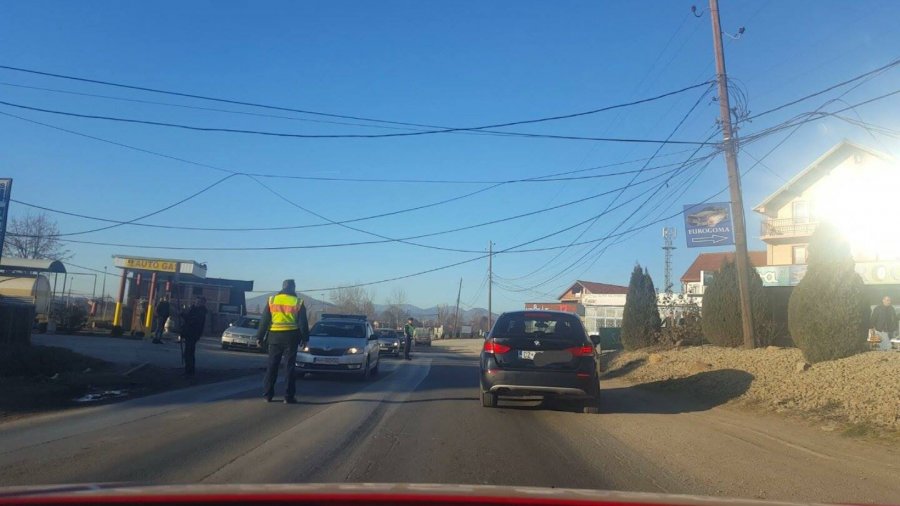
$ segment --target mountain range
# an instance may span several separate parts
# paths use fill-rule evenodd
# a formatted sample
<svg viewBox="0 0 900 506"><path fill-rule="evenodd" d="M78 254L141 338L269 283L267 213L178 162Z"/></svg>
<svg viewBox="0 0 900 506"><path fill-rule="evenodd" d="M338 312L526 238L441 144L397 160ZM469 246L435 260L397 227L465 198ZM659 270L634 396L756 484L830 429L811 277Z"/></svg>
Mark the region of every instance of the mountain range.
<svg viewBox="0 0 900 506"><path fill-rule="evenodd" d="M423 308L410 304L401 305L405 312L418 320L425 320L433 318L438 314L438 306ZM321 300L307 294L297 293L304 300L307 307L308 311L317 313L322 311L326 312L333 311L335 307L330 302ZM247 309L247 313L260 313L266 304L269 297L276 294L273 292L246 299ZM488 309L480 308L473 308L466 310L460 308L460 320L464 322L470 322L482 316L488 316ZM378 315L390 306L384 304L375 304L375 310ZM455 310L455 305L450 307ZM495 313L494 318L499 316Z"/></svg>

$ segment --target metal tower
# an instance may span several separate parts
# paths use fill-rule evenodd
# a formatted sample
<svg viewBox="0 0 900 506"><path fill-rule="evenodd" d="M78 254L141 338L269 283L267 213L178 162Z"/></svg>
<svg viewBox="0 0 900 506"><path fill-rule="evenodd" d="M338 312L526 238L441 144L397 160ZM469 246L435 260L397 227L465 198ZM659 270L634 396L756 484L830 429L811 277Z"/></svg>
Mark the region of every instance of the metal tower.
<svg viewBox="0 0 900 506"><path fill-rule="evenodd" d="M668 227L664 227L662 233L664 244L663 248L665 252L664 283L664 292L671 295L673 286L671 274L672 260L672 251L677 248L672 244L677 234L677 229Z"/></svg>

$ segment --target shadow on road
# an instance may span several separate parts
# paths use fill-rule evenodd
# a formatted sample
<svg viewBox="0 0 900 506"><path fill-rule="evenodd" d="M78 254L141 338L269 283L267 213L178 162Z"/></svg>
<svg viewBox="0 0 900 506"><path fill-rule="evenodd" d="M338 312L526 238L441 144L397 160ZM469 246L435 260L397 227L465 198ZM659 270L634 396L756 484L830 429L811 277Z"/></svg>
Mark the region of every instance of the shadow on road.
<svg viewBox="0 0 900 506"><path fill-rule="evenodd" d="M726 403L744 394L749 388L755 376L745 371L730 369L723 369L698 373L687 377L664 380L623 387L604 389L601 395L601 413L650 414L672 414L705 411Z"/></svg>

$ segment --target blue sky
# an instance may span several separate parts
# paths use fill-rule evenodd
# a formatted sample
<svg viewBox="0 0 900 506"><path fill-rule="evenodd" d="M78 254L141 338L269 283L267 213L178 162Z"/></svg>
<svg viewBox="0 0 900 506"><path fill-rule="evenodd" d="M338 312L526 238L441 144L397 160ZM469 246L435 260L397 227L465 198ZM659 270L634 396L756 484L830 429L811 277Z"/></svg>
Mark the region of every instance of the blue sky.
<svg viewBox="0 0 900 506"><path fill-rule="evenodd" d="M702 82L714 76L709 13L695 19L687 1L641 2L362 2L80 2L13 1L0 3L0 64L150 87L339 114L445 126L471 126L567 114L648 97ZM584 169L650 157L657 145L462 134L372 139L294 139L193 131L58 116L0 105L0 111L135 147L240 172L335 177L502 180ZM747 27L740 40L725 39L729 77L746 94L751 115L885 64L898 57L900 4L889 0L857 2L721 2L724 31ZM224 176L221 172L112 145L0 115L0 175L14 178L13 199L87 215L127 220L169 205ZM210 276L254 280L260 291L279 287L281 278L294 277L301 289L324 288L402 276L478 257L475 253L449 252L396 243L321 249L266 251L177 251L69 243L76 264L97 269L110 265L114 252L207 261ZM0 70L0 100L40 108L195 125L313 134L388 133L398 130L308 121L328 118L192 100ZM494 309L508 311L527 301L551 299L575 279L625 284L635 261L648 267L658 287L663 285L662 225L678 227L673 273L677 280L700 250L685 248L681 221L673 219L647 228L573 266L591 247L495 255ZM615 177L505 185L446 205L352 224L357 228L388 237L405 237L469 225L579 200L628 184L634 173ZM439 184L316 182L268 179L264 181L302 206L331 220L351 219L431 203L485 188L487 184ZM235 176L195 199L143 221L154 224L233 228L316 224L323 220L281 201L248 177ZM718 155L690 186L683 186L701 167L684 169L641 210L637 206L661 179L628 189L612 205L638 199L597 220L530 245L552 247L592 239L643 224L705 198L725 186L724 159ZM759 248L758 217L749 210L783 182L844 137L896 155L897 141L832 118L806 125L744 178L751 247ZM179 231L123 226L72 238L97 242L186 247L263 247L368 241L372 236L334 226L272 232ZM697 89L648 104L567 120L515 127L509 130L544 134L664 140L705 90ZM568 227L602 211L616 194L506 223L417 240L421 244L467 250L504 249ZM463 278L463 306L486 306L485 260L369 288L379 302L399 286L419 306L454 301L458 279ZM712 133L719 107L706 95L672 138L701 141ZM843 88L741 126L745 136L814 109L842 92ZM260 117L120 101L16 87L9 84L292 117ZM843 97L851 104L894 90L900 73L895 67ZM856 110L866 122L896 128L900 99L894 97ZM739 160L745 169L783 138L785 131L745 146ZM92 229L103 223L54 214L63 233ZM670 145L649 166L685 161L689 146ZM642 161L580 174L641 169ZM92 278L80 277L74 290L91 292ZM14 204L13 217L34 210ZM638 180L661 173L653 169Z"/></svg>

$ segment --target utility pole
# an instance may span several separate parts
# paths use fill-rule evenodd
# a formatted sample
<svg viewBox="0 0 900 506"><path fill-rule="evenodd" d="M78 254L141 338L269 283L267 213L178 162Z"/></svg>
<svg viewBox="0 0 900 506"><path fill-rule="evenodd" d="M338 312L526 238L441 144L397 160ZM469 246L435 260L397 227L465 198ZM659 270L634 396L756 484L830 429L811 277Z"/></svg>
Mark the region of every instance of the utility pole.
<svg viewBox="0 0 900 506"><path fill-rule="evenodd" d="M454 329L455 337L459 337L460 328L459 323L459 319L460 301L462 282L462 277L460 280L457 299L456 306L455 320Z"/></svg>
<svg viewBox="0 0 900 506"><path fill-rule="evenodd" d="M489 241L489 270L488 274L489 278L488 283L488 331L489 333L492 329L493 322L492 317L492 241Z"/></svg>
<svg viewBox="0 0 900 506"><path fill-rule="evenodd" d="M666 227L663 230L664 245L663 248L665 252L664 277L664 293L671 295L672 293L673 285L671 277L672 263L672 251L677 248L672 244L677 234L676 228Z"/></svg>
<svg viewBox="0 0 900 506"><path fill-rule="evenodd" d="M716 65L716 76L718 87L720 111L723 135L723 143L728 175L736 249L735 254L741 309L744 347L750 349L755 348L755 339L752 321L752 311L749 288L750 265L747 246L746 229L740 177L736 152L736 141L733 134L728 88L718 4L718 0L709 0Z"/></svg>
<svg viewBox="0 0 900 506"><path fill-rule="evenodd" d="M105 321L106 313L106 284L107 270L107 266L104 266L104 271L102 287L102 307L101 311L102 317Z"/></svg>

